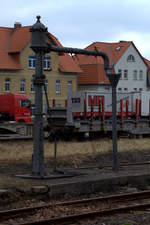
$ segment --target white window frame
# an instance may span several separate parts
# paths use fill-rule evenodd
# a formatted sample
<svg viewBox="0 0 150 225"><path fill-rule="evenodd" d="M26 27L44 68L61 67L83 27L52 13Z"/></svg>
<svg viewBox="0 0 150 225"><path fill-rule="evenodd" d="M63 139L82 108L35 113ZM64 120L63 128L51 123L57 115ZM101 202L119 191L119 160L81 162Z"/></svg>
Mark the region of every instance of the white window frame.
<svg viewBox="0 0 150 225"><path fill-rule="evenodd" d="M35 88L34 83L32 78L31 83L31 87L30 91L33 93L35 93Z"/></svg>
<svg viewBox="0 0 150 225"><path fill-rule="evenodd" d="M130 54L129 56L128 54L127 61L130 62L135 62L135 60L134 56Z"/></svg>
<svg viewBox="0 0 150 225"><path fill-rule="evenodd" d="M61 85L60 80L56 80L56 94L62 93L61 92Z"/></svg>
<svg viewBox="0 0 150 225"><path fill-rule="evenodd" d="M124 70L124 80L128 80L128 70Z"/></svg>
<svg viewBox="0 0 150 225"><path fill-rule="evenodd" d="M45 70L50 70L50 66L51 58L50 56L46 56L44 57L43 68Z"/></svg>
<svg viewBox="0 0 150 225"><path fill-rule="evenodd" d="M69 80L67 84L67 89L72 91L72 80Z"/></svg>
<svg viewBox="0 0 150 225"><path fill-rule="evenodd" d="M28 65L30 69L34 69L35 67L35 56L28 56Z"/></svg>
<svg viewBox="0 0 150 225"><path fill-rule="evenodd" d="M46 93L48 93L48 79L45 80L45 85Z"/></svg>
<svg viewBox="0 0 150 225"><path fill-rule="evenodd" d="M143 80L143 71L141 69L139 72L139 80Z"/></svg>
<svg viewBox="0 0 150 225"><path fill-rule="evenodd" d="M49 56L44 56L43 61L43 69L46 70L50 70L51 57ZM28 56L28 65L30 69L35 69L36 57L34 56Z"/></svg>
<svg viewBox="0 0 150 225"><path fill-rule="evenodd" d="M119 68L118 73L121 74L120 79L121 81L122 77L122 70L120 69Z"/></svg>
<svg viewBox="0 0 150 225"><path fill-rule="evenodd" d="M26 83L25 79L21 79L20 82L20 92L23 92L23 94L26 90Z"/></svg>
<svg viewBox="0 0 150 225"><path fill-rule="evenodd" d="M6 78L5 81L5 90L6 92L10 92L10 78Z"/></svg>
<svg viewBox="0 0 150 225"><path fill-rule="evenodd" d="M133 73L133 80L137 80L137 70L134 70Z"/></svg>
<svg viewBox="0 0 150 225"><path fill-rule="evenodd" d="M111 89L109 88L111 87L107 86L106 85L105 90L109 91Z"/></svg>

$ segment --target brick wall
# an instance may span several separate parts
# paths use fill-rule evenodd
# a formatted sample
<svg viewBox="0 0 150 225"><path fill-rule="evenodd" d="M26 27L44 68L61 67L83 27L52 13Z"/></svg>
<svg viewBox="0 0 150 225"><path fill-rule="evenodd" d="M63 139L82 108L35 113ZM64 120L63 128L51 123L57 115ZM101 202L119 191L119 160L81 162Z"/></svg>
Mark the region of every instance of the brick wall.
<svg viewBox="0 0 150 225"><path fill-rule="evenodd" d="M23 68L22 70L0 70L0 94L2 93L6 93L5 88L5 80L6 78L10 78L10 92L13 93L20 93L20 81L21 79L25 79L26 85L26 89L24 93L34 102L34 93L31 92L31 84L32 76L35 72L34 69L30 69L28 65L28 56L34 56L34 52L30 49L30 43L28 43L28 45L24 48L20 54L20 63ZM48 80L48 96L49 100L55 99L59 99L63 102L67 97L67 87L68 81L72 80L72 87L73 91L77 91L77 74L75 73L61 73L59 70L59 60L58 53L52 52L48 54L47 55L51 57L51 70L44 70L44 75L46 75L46 79ZM60 80L61 87L61 91L58 95L56 92L56 80ZM43 100L45 104L45 97L43 97Z"/></svg>

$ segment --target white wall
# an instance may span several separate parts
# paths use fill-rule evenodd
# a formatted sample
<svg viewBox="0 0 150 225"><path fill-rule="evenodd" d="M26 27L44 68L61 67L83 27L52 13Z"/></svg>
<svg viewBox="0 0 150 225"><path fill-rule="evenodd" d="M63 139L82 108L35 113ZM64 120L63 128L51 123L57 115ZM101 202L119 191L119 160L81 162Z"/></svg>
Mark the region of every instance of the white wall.
<svg viewBox="0 0 150 225"><path fill-rule="evenodd" d="M128 49L126 50L122 56L114 66L115 72L116 73L118 73L118 70L122 70L122 79L119 80L117 87L117 91L120 92L125 92L140 91L141 89L144 91L150 90L147 86L147 67L142 58L139 54L134 45L130 45ZM78 90L98 91L103 92L111 92L111 87L107 88L108 86L101 84L98 84L94 85L78 85ZM133 55L135 59L135 61L133 62L129 62L128 63L127 58L129 55ZM124 70L128 70L128 78L127 80L123 78ZM133 71L136 70L137 70L137 80L134 80L133 75ZM139 77L139 71L142 70L143 72L143 80L140 80ZM118 90L120 88L123 90ZM120 45L121 47L121 42Z"/></svg>
<svg viewBox="0 0 150 225"><path fill-rule="evenodd" d="M135 91L135 87L136 88L138 92L141 88L142 89L145 91L147 90L147 82L146 84L147 78L147 67L142 59L133 45L130 45L129 47L122 56L117 63L114 68L115 68L115 73L118 73L118 70L121 69L123 75L124 70L128 70L128 80L122 79L118 82L117 90L118 88L122 88L122 92L124 92L124 89L127 88L128 90L128 92ZM135 59L135 62L128 62L127 59L128 55L133 55ZM136 70L137 70L137 80L134 80L133 77L133 71ZM140 80L139 77L139 71L142 70L143 72L143 80ZM121 43L120 44L121 46Z"/></svg>
<svg viewBox="0 0 150 225"><path fill-rule="evenodd" d="M100 84L102 85L96 84L94 85L78 85L78 90L86 91L84 90L88 91L86 90L91 91L93 91L106 92L106 93L111 92L111 87L107 85L104 85Z"/></svg>

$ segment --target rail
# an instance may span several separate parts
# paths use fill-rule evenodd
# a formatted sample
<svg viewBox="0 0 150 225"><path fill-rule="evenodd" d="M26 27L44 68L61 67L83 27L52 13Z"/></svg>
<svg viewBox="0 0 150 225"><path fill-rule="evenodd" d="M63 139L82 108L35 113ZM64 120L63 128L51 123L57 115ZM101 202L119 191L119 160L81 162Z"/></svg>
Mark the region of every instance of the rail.
<svg viewBox="0 0 150 225"><path fill-rule="evenodd" d="M15 224L15 221L12 221L15 217L19 217L23 218L23 216L39 213L38 214L39 217L41 209L42 219L44 214L46 215L43 210L49 210L49 214L51 214L51 217L39 220L35 220L36 216L29 221L25 222L17 223L17 225L36 225L59 224L76 221L83 220L83 219L98 216L112 215L122 213L128 212L131 210L142 210L150 207L150 202L143 203L143 202L139 203L139 200L150 199L150 191L144 191L140 192L130 193L124 194L120 194L101 197L92 198L79 200L69 201L50 204L46 204L42 206L17 209L10 210L4 211L0 211L0 215L1 221L5 221L11 218L11 221ZM129 205L127 204L132 201L136 201L137 199L138 203L135 202ZM58 214L63 212L63 215L57 217ZM96 210L93 210L94 206ZM54 214L53 212L54 209Z"/></svg>

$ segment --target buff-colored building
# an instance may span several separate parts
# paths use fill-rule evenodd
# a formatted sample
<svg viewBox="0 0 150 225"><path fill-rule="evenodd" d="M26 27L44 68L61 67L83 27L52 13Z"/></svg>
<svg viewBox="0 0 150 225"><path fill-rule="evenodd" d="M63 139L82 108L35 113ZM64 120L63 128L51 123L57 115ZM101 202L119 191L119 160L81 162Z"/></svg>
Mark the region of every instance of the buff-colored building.
<svg viewBox="0 0 150 225"><path fill-rule="evenodd" d="M31 39L30 26L23 26L19 23L15 23L13 28L0 27L0 86L0 94L5 93L17 93L26 94L32 101L34 103L34 93L33 75L35 72L35 57L34 52L30 49ZM77 75L82 72L78 65L72 58L69 54L61 54L54 52L45 55L44 62L44 75L46 75L45 85L48 96L49 101L51 106L54 98L56 100L56 104L61 104L62 106L67 98L67 93L68 87L71 87L73 91L77 91ZM61 46L58 40L53 35L49 33L47 36L47 42L52 43L50 44ZM43 97L44 105L46 101L44 97ZM44 95L44 89L42 94Z"/></svg>

